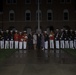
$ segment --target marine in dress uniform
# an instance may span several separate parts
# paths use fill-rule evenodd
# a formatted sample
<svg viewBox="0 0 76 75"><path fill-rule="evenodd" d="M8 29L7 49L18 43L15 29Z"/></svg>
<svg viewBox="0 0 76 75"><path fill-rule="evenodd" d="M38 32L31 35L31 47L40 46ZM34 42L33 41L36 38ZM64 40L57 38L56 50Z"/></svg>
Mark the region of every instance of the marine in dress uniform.
<svg viewBox="0 0 76 75"><path fill-rule="evenodd" d="M76 29L74 32L74 47L76 50Z"/></svg>
<svg viewBox="0 0 76 75"><path fill-rule="evenodd" d="M1 49L4 49L4 33L5 32L1 31L0 36L0 41Z"/></svg>
<svg viewBox="0 0 76 75"><path fill-rule="evenodd" d="M49 37L46 30L45 32L44 30L44 49L48 49L48 45Z"/></svg>
<svg viewBox="0 0 76 75"><path fill-rule="evenodd" d="M1 48L1 30L0 32L0 50Z"/></svg>
<svg viewBox="0 0 76 75"><path fill-rule="evenodd" d="M4 35L5 45L5 49L9 49L9 30L6 30L6 31Z"/></svg>
<svg viewBox="0 0 76 75"><path fill-rule="evenodd" d="M65 48L69 48L69 35L68 30L65 30Z"/></svg>
<svg viewBox="0 0 76 75"><path fill-rule="evenodd" d="M54 49L54 33L55 32L51 31L49 36L50 44L50 49Z"/></svg>
<svg viewBox="0 0 76 75"><path fill-rule="evenodd" d="M56 49L59 49L59 40L60 34L59 33L59 29L56 29L55 38L55 45Z"/></svg>
<svg viewBox="0 0 76 75"><path fill-rule="evenodd" d="M22 49L22 45L23 41L22 32L19 32L19 49Z"/></svg>
<svg viewBox="0 0 76 75"><path fill-rule="evenodd" d="M27 41L28 39L26 31L24 31L23 38L23 49L27 49Z"/></svg>
<svg viewBox="0 0 76 75"><path fill-rule="evenodd" d="M15 48L16 49L18 49L18 45L19 35L17 30L16 29L14 36Z"/></svg>
<svg viewBox="0 0 76 75"><path fill-rule="evenodd" d="M11 34L9 36L10 48L11 49L15 48L14 47L13 45L14 43L14 37L12 29L9 34Z"/></svg>
<svg viewBox="0 0 76 75"><path fill-rule="evenodd" d="M64 49L64 41L65 39L64 34L65 34L63 29L61 29L60 40L60 48L63 49Z"/></svg>
<svg viewBox="0 0 76 75"><path fill-rule="evenodd" d="M71 49L74 49L74 35L73 30L70 30L70 34L69 43Z"/></svg>
<svg viewBox="0 0 76 75"><path fill-rule="evenodd" d="M39 56L40 58L42 54L41 53L42 45L41 47L42 41L42 35L40 31L38 31L37 36L37 55L38 59L40 59Z"/></svg>

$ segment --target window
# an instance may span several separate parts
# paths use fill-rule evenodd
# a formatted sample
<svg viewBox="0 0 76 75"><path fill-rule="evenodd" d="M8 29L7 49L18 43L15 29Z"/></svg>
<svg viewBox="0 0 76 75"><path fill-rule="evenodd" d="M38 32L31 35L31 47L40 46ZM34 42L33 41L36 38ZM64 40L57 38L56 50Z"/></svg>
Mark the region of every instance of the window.
<svg viewBox="0 0 76 75"><path fill-rule="evenodd" d="M76 11L76 0L74 0L74 1L75 13Z"/></svg>
<svg viewBox="0 0 76 75"><path fill-rule="evenodd" d="M27 4L30 4L31 2L31 0L25 0L26 5Z"/></svg>
<svg viewBox="0 0 76 75"><path fill-rule="evenodd" d="M13 3L16 3L16 0L12 0Z"/></svg>
<svg viewBox="0 0 76 75"><path fill-rule="evenodd" d="M7 3L11 3L11 0L7 0Z"/></svg>
<svg viewBox="0 0 76 75"><path fill-rule="evenodd" d="M41 3L41 1L42 0L36 0L36 4L38 4L38 1L39 1L40 5Z"/></svg>
<svg viewBox="0 0 76 75"><path fill-rule="evenodd" d="M69 20L69 14L68 10L64 10L63 17L64 15L63 19L64 17L64 20Z"/></svg>
<svg viewBox="0 0 76 75"><path fill-rule="evenodd" d="M61 3L70 3L72 1L70 0L60 0Z"/></svg>
<svg viewBox="0 0 76 75"><path fill-rule="evenodd" d="M7 0L7 3L12 4L16 3L17 0Z"/></svg>
<svg viewBox="0 0 76 75"><path fill-rule="evenodd" d="M39 11L39 20L43 19L42 18L42 14L40 10ZM38 20L38 9L36 12L36 20Z"/></svg>
<svg viewBox="0 0 76 75"><path fill-rule="evenodd" d="M65 0L60 0L61 3L65 3Z"/></svg>
<svg viewBox="0 0 76 75"><path fill-rule="evenodd" d="M31 19L31 13L28 9L25 13L25 19L26 21L30 21Z"/></svg>
<svg viewBox="0 0 76 75"><path fill-rule="evenodd" d="M47 0L47 3L50 4L52 3L52 0Z"/></svg>
<svg viewBox="0 0 76 75"><path fill-rule="evenodd" d="M47 13L47 20L49 21L53 20L53 14L52 10L48 10Z"/></svg>
<svg viewBox="0 0 76 75"><path fill-rule="evenodd" d="M12 9L9 13L9 21L14 21L15 19L15 14L13 10Z"/></svg>
<svg viewBox="0 0 76 75"><path fill-rule="evenodd" d="M3 10L3 0L0 0L0 14L2 14Z"/></svg>
<svg viewBox="0 0 76 75"><path fill-rule="evenodd" d="M72 1L70 0L66 0L66 3L70 3Z"/></svg>

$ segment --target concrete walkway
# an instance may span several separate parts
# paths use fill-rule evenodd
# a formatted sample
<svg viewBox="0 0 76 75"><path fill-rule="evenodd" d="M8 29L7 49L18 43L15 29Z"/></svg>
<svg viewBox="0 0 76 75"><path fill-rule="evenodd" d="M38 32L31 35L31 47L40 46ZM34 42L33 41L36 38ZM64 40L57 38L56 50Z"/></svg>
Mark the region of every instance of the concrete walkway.
<svg viewBox="0 0 76 75"><path fill-rule="evenodd" d="M17 52L8 59L6 60L4 64L3 63L1 67L0 65L0 75L76 75L76 64L66 64L60 63L58 62L58 58L55 58L53 53L51 53L53 52L49 53L49 57L48 58L46 54L45 57L43 51L39 53L36 51L23 51L21 50ZM47 55L47 52L46 53Z"/></svg>

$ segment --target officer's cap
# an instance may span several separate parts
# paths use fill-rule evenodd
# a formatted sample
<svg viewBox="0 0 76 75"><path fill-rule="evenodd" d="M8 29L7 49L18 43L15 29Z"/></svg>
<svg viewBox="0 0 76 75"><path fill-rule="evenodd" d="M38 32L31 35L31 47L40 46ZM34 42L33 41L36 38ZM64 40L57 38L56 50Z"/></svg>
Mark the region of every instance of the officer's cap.
<svg viewBox="0 0 76 75"><path fill-rule="evenodd" d="M12 30L9 32L14 32Z"/></svg>
<svg viewBox="0 0 76 75"><path fill-rule="evenodd" d="M59 29L56 29L57 32Z"/></svg>
<svg viewBox="0 0 76 75"><path fill-rule="evenodd" d="M64 30L67 32L69 30Z"/></svg>
<svg viewBox="0 0 76 75"><path fill-rule="evenodd" d="M6 30L7 33L9 30Z"/></svg>
<svg viewBox="0 0 76 75"><path fill-rule="evenodd" d="M72 29L69 31L74 31Z"/></svg>
<svg viewBox="0 0 76 75"><path fill-rule="evenodd" d="M16 29L15 32L18 32Z"/></svg>
<svg viewBox="0 0 76 75"><path fill-rule="evenodd" d="M23 32L18 32L21 34Z"/></svg>
<svg viewBox="0 0 76 75"><path fill-rule="evenodd" d="M24 32L26 32L25 30Z"/></svg>
<svg viewBox="0 0 76 75"><path fill-rule="evenodd" d="M0 32L3 33L3 31Z"/></svg>
<svg viewBox="0 0 76 75"><path fill-rule="evenodd" d="M47 31L44 31L44 33L47 33Z"/></svg>
<svg viewBox="0 0 76 75"><path fill-rule="evenodd" d="M60 30L63 31L63 29Z"/></svg>

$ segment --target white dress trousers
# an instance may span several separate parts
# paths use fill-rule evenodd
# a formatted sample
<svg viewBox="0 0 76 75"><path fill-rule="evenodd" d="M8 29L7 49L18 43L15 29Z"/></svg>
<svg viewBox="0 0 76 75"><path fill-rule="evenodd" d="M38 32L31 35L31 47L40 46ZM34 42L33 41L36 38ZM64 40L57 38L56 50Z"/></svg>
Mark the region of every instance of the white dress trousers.
<svg viewBox="0 0 76 75"><path fill-rule="evenodd" d="M56 45L56 49L59 49L59 40L57 40L55 41Z"/></svg>
<svg viewBox="0 0 76 75"><path fill-rule="evenodd" d="M2 40L0 41L1 49L4 49L4 40Z"/></svg>
<svg viewBox="0 0 76 75"><path fill-rule="evenodd" d="M15 49L18 49L18 41L15 41Z"/></svg>
<svg viewBox="0 0 76 75"><path fill-rule="evenodd" d="M13 49L13 42L15 41L11 40L10 41L10 49Z"/></svg>
<svg viewBox="0 0 76 75"><path fill-rule="evenodd" d="M69 41L67 40L65 40L65 48L69 48Z"/></svg>
<svg viewBox="0 0 76 75"><path fill-rule="evenodd" d="M60 48L64 49L64 40L61 40L60 43Z"/></svg>
<svg viewBox="0 0 76 75"><path fill-rule="evenodd" d="M5 49L9 49L9 41L7 39L5 42Z"/></svg>
<svg viewBox="0 0 76 75"><path fill-rule="evenodd" d="M72 40L70 40L69 44L70 42L70 48L73 49L74 48L74 44Z"/></svg>
<svg viewBox="0 0 76 75"><path fill-rule="evenodd" d="M48 49L48 41L45 41L45 49Z"/></svg>
<svg viewBox="0 0 76 75"><path fill-rule="evenodd" d="M27 49L27 42L25 41L23 41L23 49Z"/></svg>
<svg viewBox="0 0 76 75"><path fill-rule="evenodd" d="M19 44L19 49L22 49L22 41L20 41Z"/></svg>
<svg viewBox="0 0 76 75"><path fill-rule="evenodd" d="M74 41L74 47L76 50L76 38Z"/></svg>
<svg viewBox="0 0 76 75"><path fill-rule="evenodd" d="M54 40L50 40L50 48L54 49Z"/></svg>

